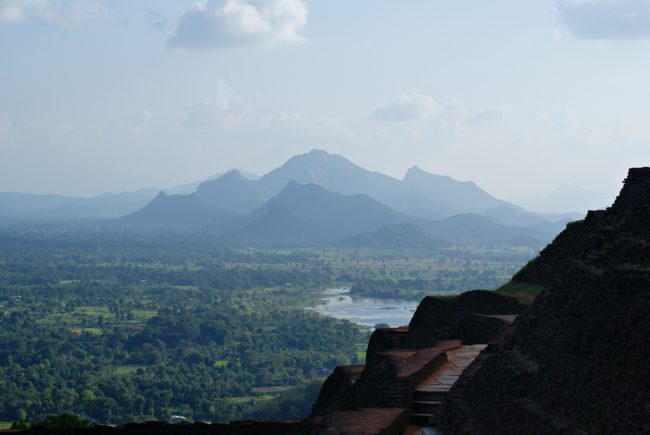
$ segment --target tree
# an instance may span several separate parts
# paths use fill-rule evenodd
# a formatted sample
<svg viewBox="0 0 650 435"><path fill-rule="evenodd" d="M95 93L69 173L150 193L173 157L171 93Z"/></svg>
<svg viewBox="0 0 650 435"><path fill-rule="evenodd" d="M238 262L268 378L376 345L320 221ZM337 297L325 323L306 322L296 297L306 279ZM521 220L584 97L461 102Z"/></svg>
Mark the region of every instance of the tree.
<svg viewBox="0 0 650 435"><path fill-rule="evenodd" d="M56 415L48 415L44 420L33 425L34 428L40 428L62 429L66 428L89 427L90 425L90 421L77 415L69 413L63 413Z"/></svg>

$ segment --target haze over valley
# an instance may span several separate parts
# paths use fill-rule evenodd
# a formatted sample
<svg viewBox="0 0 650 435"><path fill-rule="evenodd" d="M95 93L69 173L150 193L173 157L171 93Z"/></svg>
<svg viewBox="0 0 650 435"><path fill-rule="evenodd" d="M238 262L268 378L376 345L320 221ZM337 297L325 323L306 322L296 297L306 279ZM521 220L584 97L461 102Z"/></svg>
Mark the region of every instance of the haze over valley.
<svg viewBox="0 0 650 435"><path fill-rule="evenodd" d="M529 212L514 204L495 198L471 181L459 181L447 176L430 174L413 165L401 180L361 168L343 157L319 149L293 157L281 166L260 177L234 170L213 177L205 181L157 192L153 189L121 194L103 194L91 199L72 198L61 196L0 193L0 215L7 223L27 221L64 222L71 220L81 223L85 220L107 228L200 231L216 236L223 242L290 245L331 244L335 243L364 245L383 242L369 240L378 231L385 236L398 228L402 231L400 239L394 237L393 244L403 244L421 237L420 232L431 238L430 247L446 242L522 244L541 247L570 220L581 216L577 213L546 215ZM391 247L388 238L383 237L385 247Z"/></svg>

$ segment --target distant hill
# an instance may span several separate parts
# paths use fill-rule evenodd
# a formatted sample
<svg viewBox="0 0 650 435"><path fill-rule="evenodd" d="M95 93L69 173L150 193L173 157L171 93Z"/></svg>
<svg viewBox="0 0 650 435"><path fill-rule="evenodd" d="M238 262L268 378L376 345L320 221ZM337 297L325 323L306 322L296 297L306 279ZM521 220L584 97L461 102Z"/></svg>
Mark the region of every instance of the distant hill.
<svg viewBox="0 0 650 435"><path fill-rule="evenodd" d="M110 219L131 213L141 208L154 198L158 190L154 189L145 189L139 191L117 194L105 193L92 198L75 197L62 195L32 194L5 192L0 193L0 216L21 219Z"/></svg>
<svg viewBox="0 0 650 435"><path fill-rule="evenodd" d="M531 213L516 205L496 198L483 190L472 181L459 181L447 176L430 174L415 166L407 171L403 181L404 186L413 198L413 215L422 216L437 212L448 217L459 214L478 214L483 215L500 224L512 226L529 226L549 221L548 217L535 213Z"/></svg>
<svg viewBox="0 0 650 435"><path fill-rule="evenodd" d="M238 211L245 212L259 206L267 199L277 194L292 180L302 184L316 184L328 190L346 195L365 194L407 215L430 219L438 219L461 213L490 213L493 219L507 224L524 226L545 221L542 216L531 214L517 206L493 197L470 181L459 181L447 176L429 174L416 167L410 169L402 181L377 172L367 170L338 155L319 150L313 150L308 153L294 156L281 166L254 181L228 173L220 178L202 183L197 190L200 195ZM242 199L239 203L234 200L239 194Z"/></svg>
<svg viewBox="0 0 650 435"><path fill-rule="evenodd" d="M0 218L24 219L114 219L128 215L146 206L161 191L171 195L188 195L194 193L198 186L205 181L189 183L168 189L154 188L147 188L134 191L118 193L104 193L91 197L81 197L51 194L33 194L10 192L0 192ZM236 171L243 177L250 180L260 178L253 174L243 171ZM216 179L228 173L220 173L208 178L208 180Z"/></svg>
<svg viewBox="0 0 650 435"><path fill-rule="evenodd" d="M466 243L502 242L533 245L546 242L564 226L564 222L556 223L560 218L531 213L517 206L493 197L471 181L459 181L447 176L431 174L413 166L402 180L364 169L341 156L314 149L308 153L297 155L260 178L233 170L196 184L192 183L165 191L192 192L178 195L156 196L157 188L119 194L103 194L93 198L79 198L51 195L0 194L0 218L74 219L126 217L118 222L169 228L200 227L213 231L230 231L229 237L266 242L302 243L322 241L335 241L373 232L383 226L406 222L414 223L435 239ZM367 237L364 243L382 243L380 239L390 244L391 232L395 238L398 227ZM401 235L414 242L417 236L411 231Z"/></svg>
<svg viewBox="0 0 650 435"><path fill-rule="evenodd" d="M264 213L257 218L247 217L248 223L242 227L225 234L223 237L225 241L234 242L247 243L255 245L261 244L284 245L297 245L313 243L318 240L317 231L316 227L300 219L287 209L278 205L272 204L264 208Z"/></svg>
<svg viewBox="0 0 650 435"><path fill-rule="evenodd" d="M460 214L439 221L425 222L420 223L423 230L427 233L436 238L457 243L505 243L533 245L545 245L556 233L528 227L514 227L499 224L484 216L476 214Z"/></svg>
<svg viewBox="0 0 650 435"><path fill-rule="evenodd" d="M398 223L408 218L366 195L343 195L329 191L315 184L302 185L296 182L289 182L283 190L261 207L244 218L248 223L243 227L226 235L229 240L244 240L262 242L280 242L292 243L327 242L343 239L367 231L371 231L386 225Z"/></svg>
<svg viewBox="0 0 650 435"><path fill-rule="evenodd" d="M165 228L193 228L210 229L216 231L223 231L235 227L240 214L230 211L221 209L215 206L205 204L195 195L169 195L161 192L146 207L118 220L119 224L147 226Z"/></svg>
<svg viewBox="0 0 650 435"><path fill-rule="evenodd" d="M250 172L245 171L237 169L232 169L228 171L220 172L200 181L191 182L168 189L163 190L168 194L173 195L183 194L188 195L196 192L197 188L203 183L213 180L215 180L221 177L229 172L236 171L243 177L249 180L256 180L260 177Z"/></svg>
<svg viewBox="0 0 650 435"><path fill-rule="evenodd" d="M278 194L292 181L301 184L315 184L331 191L346 195L363 193L381 201L383 196L389 195L393 197L398 196L400 181L382 174L368 171L354 164L341 156L335 155L319 150L312 150L311 152L292 157L287 162L255 181L246 180L242 177L235 177L230 173L215 180L202 183L197 189L197 194L210 201L223 203L241 211L251 211L255 208L260 206L268 199ZM236 204L234 199L238 192L244 195L245 200Z"/></svg>
<svg viewBox="0 0 650 435"><path fill-rule="evenodd" d="M386 201L387 197L393 198L400 193L400 181L386 175L377 172L369 171L351 162L340 155L330 154L322 150L313 150L308 153L294 156L281 166L273 170L260 178L260 182L271 192L278 191L291 181L295 181L301 184L316 184L331 191L347 195L363 193L389 205L390 201Z"/></svg>
<svg viewBox="0 0 650 435"><path fill-rule="evenodd" d="M353 247L383 248L404 249L416 249L429 250L437 248L443 244L441 241L429 235L416 225L412 223L403 222L399 224L384 226L374 231L357 235L339 242L340 246Z"/></svg>
<svg viewBox="0 0 650 435"><path fill-rule="evenodd" d="M417 167L410 168L403 180L366 170L342 157L318 150L295 156L282 165L257 180L252 180L233 170L200 184L191 196L195 199L186 203L199 216L190 219L191 212L179 213L174 207L184 207L179 200L174 199L176 206L167 208L153 207L138 217L140 224L158 225L162 222L171 227L175 226L207 226L216 209L242 214L224 238L233 241L256 243L302 244L340 241L347 238L346 243L380 246L430 246L435 239L457 243L504 243L516 245L539 246L549 241L563 225L493 197L471 182L461 182L450 177L426 173ZM370 235L381 227L406 222L416 224L420 227L393 227ZM224 228L220 222L211 228ZM166 218L155 213L170 213Z"/></svg>
<svg viewBox="0 0 650 435"><path fill-rule="evenodd" d="M437 175L428 173L415 166L408 170L402 183L405 190L409 192L412 198L412 204L408 205L419 215L425 215L421 212L434 213L440 215L447 216L461 213L476 212L482 212L499 207L517 207L509 203L496 199L480 188L473 181L459 181L447 176Z"/></svg>
<svg viewBox="0 0 650 435"><path fill-rule="evenodd" d="M250 212L265 202L270 196L266 188L258 182L246 178L237 171L233 170L213 180L207 181L202 183L197 187L195 195L199 198L206 204L215 205L223 209L244 213Z"/></svg>
<svg viewBox="0 0 650 435"><path fill-rule="evenodd" d="M62 195L36 194L31 194L12 192L0 192L0 213L6 216L17 217L28 216L31 214L45 211L53 209L67 203L74 202L83 199Z"/></svg>
<svg viewBox="0 0 650 435"><path fill-rule="evenodd" d="M425 218L441 218L460 213L474 212L478 213L502 207L511 208L525 214L525 210L521 209L514 205L495 198L478 187L475 183L458 181L450 177L426 173L416 166L410 169L402 181L377 172L367 170L338 155L319 150L313 150L308 153L294 156L283 165L260 178L260 182L271 192L275 191L293 180L303 184L314 183L333 191L345 194L364 193L405 214Z"/></svg>

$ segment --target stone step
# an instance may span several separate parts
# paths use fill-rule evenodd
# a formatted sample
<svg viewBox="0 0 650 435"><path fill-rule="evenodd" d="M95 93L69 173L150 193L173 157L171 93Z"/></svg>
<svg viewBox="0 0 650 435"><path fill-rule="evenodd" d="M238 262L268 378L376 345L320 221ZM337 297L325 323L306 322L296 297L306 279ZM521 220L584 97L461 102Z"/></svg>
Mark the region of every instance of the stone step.
<svg viewBox="0 0 650 435"><path fill-rule="evenodd" d="M438 409L442 402L440 401L412 401L412 412L417 414L422 413L427 413L433 415Z"/></svg>
<svg viewBox="0 0 650 435"><path fill-rule="evenodd" d="M448 391L416 391L414 394L414 400L420 401L424 401L439 402L443 400L447 394Z"/></svg>
<svg viewBox="0 0 650 435"><path fill-rule="evenodd" d="M412 413L410 417L410 422L416 424L418 424L424 426L424 425L428 425L432 422L433 416L432 414L426 413Z"/></svg>

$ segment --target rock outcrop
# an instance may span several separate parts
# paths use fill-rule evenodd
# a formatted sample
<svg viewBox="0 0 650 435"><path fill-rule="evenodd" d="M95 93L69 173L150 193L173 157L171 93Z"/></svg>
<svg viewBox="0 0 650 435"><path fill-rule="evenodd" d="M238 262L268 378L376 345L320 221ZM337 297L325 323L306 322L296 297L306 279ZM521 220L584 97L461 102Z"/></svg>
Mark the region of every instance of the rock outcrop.
<svg viewBox="0 0 650 435"><path fill-rule="evenodd" d="M414 348L422 348L434 345L437 341L458 339L466 344L487 343L500 332L494 328L500 329L502 324L498 319L491 319L484 315L515 315L523 312L524 306L512 298L484 290L477 290L463 293L457 297L448 300L430 295L422 300L409 325L409 345ZM475 323L480 323L482 320L485 328L471 326Z"/></svg>
<svg viewBox="0 0 650 435"><path fill-rule="evenodd" d="M573 223L533 261L513 277L513 281L539 285L545 287L527 312L516 321L511 335L485 351L459 379L442 407L441 420L446 434L598 433L650 434L650 278L650 168L631 169L615 204L606 210L590 212L583 221Z"/></svg>

